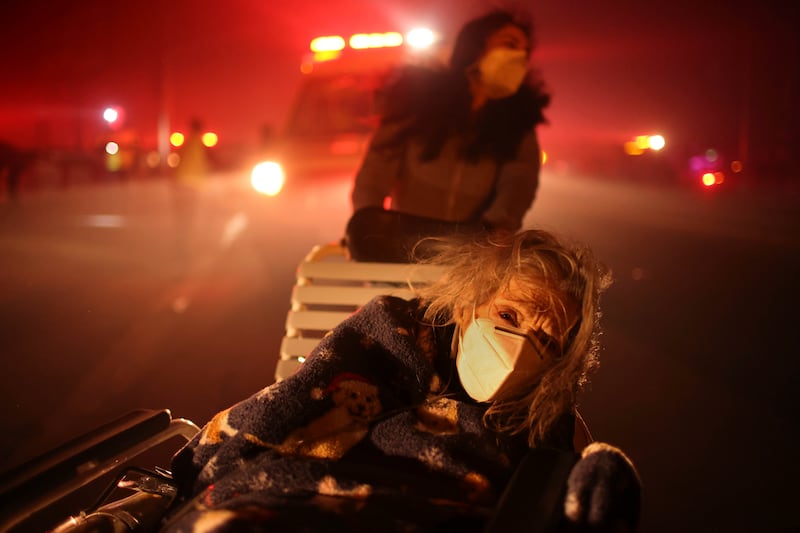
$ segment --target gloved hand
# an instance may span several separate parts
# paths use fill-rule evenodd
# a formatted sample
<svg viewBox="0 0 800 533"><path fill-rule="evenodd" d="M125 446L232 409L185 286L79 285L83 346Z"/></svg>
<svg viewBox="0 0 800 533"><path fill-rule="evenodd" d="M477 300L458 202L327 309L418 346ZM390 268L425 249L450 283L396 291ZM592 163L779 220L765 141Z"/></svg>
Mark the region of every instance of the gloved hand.
<svg viewBox="0 0 800 533"><path fill-rule="evenodd" d="M632 532L637 529L641 503L641 484L639 476L632 462L620 449L602 442L595 442L590 444L582 451L581 458L573 467L568 478L564 512L568 522L568 530L615 532Z"/></svg>

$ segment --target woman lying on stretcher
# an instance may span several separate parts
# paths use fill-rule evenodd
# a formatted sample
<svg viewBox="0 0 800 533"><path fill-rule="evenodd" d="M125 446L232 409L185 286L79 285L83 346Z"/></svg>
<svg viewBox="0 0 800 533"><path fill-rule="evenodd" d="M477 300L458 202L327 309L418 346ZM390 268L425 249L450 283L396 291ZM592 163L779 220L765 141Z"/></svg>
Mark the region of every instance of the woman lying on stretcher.
<svg viewBox="0 0 800 533"><path fill-rule="evenodd" d="M166 526L169 531L262 529L280 531L438 531L456 527L461 531L480 531L486 526L504 488L523 457L540 449L576 450L577 461L570 474L559 528L635 531L639 513L639 478L631 462L618 448L598 442L583 446L575 432L577 396L598 362L599 296L609 284L609 274L585 248L567 248L548 232L529 230L520 233L474 236L468 241L440 240L431 262L447 266L446 274L435 284L417 290L417 298L409 301L389 296L377 297L331 331L294 375L217 414L173 460L173 472L190 504Z"/></svg>

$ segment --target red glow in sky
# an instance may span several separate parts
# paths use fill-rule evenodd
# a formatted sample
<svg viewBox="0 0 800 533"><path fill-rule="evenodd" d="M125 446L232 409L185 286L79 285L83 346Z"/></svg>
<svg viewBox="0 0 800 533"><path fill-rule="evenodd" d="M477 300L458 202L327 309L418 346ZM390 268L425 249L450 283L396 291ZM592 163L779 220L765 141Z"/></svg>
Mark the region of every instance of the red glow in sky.
<svg viewBox="0 0 800 533"><path fill-rule="evenodd" d="M219 133L220 144L255 144L262 124L280 127L300 75L300 59L313 36L378 31L405 31L421 24L452 34L464 21L496 3L485 0L444 0L436 3L419 0L344 0L333 2L306 0L284 3L255 0L172 0L49 2L39 0L7 0L0 4L0 19L6 22L0 45L7 52L0 56L0 137L25 145L91 146L95 140L95 121L102 121L102 110L111 105L124 109L126 126L139 131L145 143L154 142L160 109L166 111L172 129L185 128L192 117L200 117L205 126ZM753 121L753 111L742 108L749 92L771 90L760 86L770 79L778 96L797 85L798 63L795 31L791 16L796 9L747 0L724 3L678 0L667 3L641 3L625 0L613 2L584 2L579 9L561 2L541 1L532 6L538 46L534 59L551 89L554 101L548 113L551 125L541 130L544 139L570 136L600 142L628 138L631 132L672 130L682 135L710 135L717 130L729 131L735 137L746 110ZM770 53L781 49L781 58Z"/></svg>

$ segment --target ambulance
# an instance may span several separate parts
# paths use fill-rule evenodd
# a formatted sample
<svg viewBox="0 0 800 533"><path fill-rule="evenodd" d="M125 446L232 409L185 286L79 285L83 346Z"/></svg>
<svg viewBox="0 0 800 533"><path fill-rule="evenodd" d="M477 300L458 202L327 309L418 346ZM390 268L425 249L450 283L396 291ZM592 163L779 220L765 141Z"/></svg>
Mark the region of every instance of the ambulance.
<svg viewBox="0 0 800 533"><path fill-rule="evenodd" d="M250 180L252 187L263 194L276 195L286 186L303 185L317 179L331 179L345 175L353 176L362 160L370 138L379 122L375 98L376 92L393 70L402 65L414 64L435 66L443 61L442 39L432 30L419 28L403 34L399 32L361 33L347 36L331 35L316 37L310 42L309 51L300 64L302 78L292 103L286 124L278 134L263 140L260 161L251 169Z"/></svg>

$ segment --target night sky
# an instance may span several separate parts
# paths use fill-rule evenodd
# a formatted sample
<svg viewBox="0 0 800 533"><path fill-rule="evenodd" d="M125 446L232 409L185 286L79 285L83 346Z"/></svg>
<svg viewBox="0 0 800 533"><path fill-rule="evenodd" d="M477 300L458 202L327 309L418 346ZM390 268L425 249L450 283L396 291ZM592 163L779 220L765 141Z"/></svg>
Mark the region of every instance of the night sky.
<svg viewBox="0 0 800 533"><path fill-rule="evenodd" d="M85 146L93 141L94 129L106 104L124 107L126 125L142 132L143 139L155 137L159 102L166 107L172 128L181 128L197 115L228 144L255 144L260 126L268 123L280 128L300 76L298 65L310 39L316 35L365 31L406 30L421 24L436 28L450 39L463 22L497 3L477 0L398 0L382 2L367 0L302 0L284 3L262 0L190 0L121 2L116 0L47 1L39 0L4 0L0 5L0 18L4 27L0 35L0 138L19 145ZM544 142L617 142L634 133L660 131L687 144L707 142L735 143L744 120L756 131L788 130L776 137L798 131L785 117L799 117L794 95L798 93L797 7L777 2L733 1L615 2L542 2L528 2L536 25L538 47L533 58L554 97L547 115L551 123L540 132Z"/></svg>

